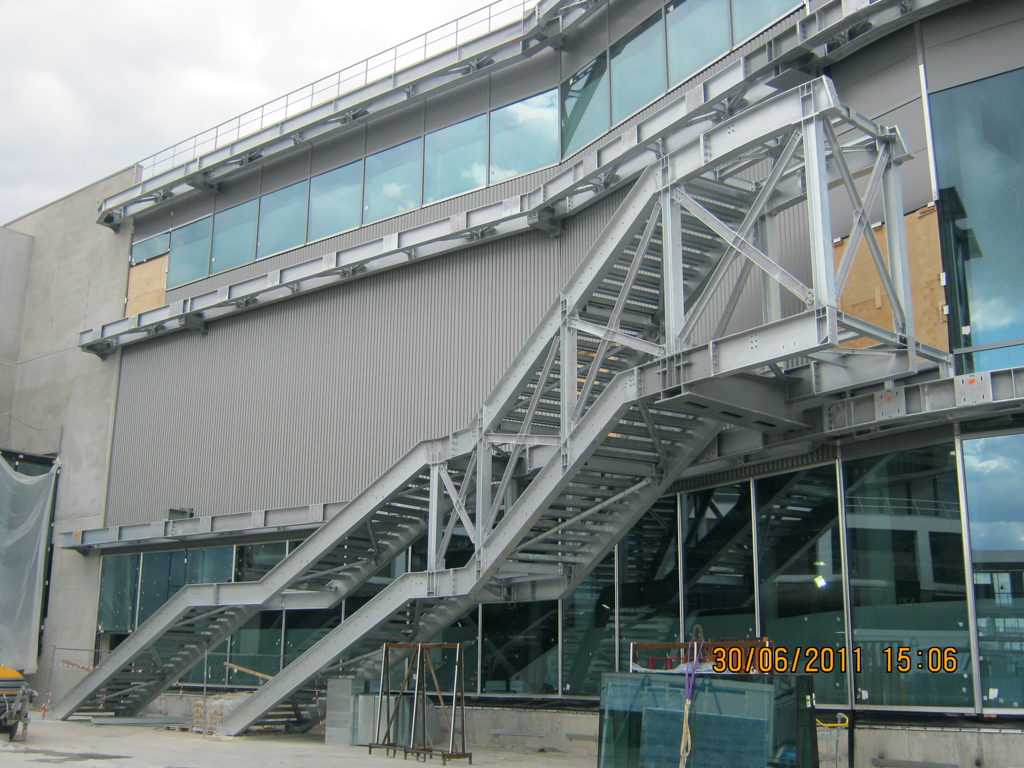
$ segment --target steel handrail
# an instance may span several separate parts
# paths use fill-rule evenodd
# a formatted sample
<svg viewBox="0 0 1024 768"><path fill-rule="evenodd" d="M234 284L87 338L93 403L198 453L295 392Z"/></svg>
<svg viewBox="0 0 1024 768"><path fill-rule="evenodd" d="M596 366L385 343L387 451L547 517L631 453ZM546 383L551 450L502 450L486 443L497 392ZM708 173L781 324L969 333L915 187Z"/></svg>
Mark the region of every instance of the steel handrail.
<svg viewBox="0 0 1024 768"><path fill-rule="evenodd" d="M539 0L496 0L485 7L467 14L284 95L151 155L136 163L135 183L139 183L197 158L204 154L369 84L525 18L528 8L533 8Z"/></svg>

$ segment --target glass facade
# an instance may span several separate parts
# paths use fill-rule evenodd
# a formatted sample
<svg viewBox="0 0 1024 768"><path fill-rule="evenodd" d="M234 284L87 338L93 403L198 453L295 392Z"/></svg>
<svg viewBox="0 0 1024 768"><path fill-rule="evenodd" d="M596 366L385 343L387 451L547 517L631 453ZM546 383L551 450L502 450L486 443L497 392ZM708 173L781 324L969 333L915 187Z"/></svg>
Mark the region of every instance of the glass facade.
<svg viewBox="0 0 1024 768"><path fill-rule="evenodd" d="M654 504L571 594L560 600L477 605L444 631L436 641L464 643L468 691L487 695L589 697L600 695L602 674L629 670L630 642L673 642L690 637L698 624L707 639L768 637L785 655L779 673L813 673L816 702L821 707L955 712L1024 711L1024 419L1000 418L964 424L960 474L955 441L843 460L664 497ZM300 542L263 544L103 557L97 630L104 633L130 633L185 584L261 579ZM425 567L425 542L420 540L390 569L333 610L261 611L211 656L208 684L256 686L253 676L221 669L224 660L271 675L295 659L361 607L408 564L415 571ZM473 547L466 539L456 546L449 568L470 562ZM454 658L440 652L434 660L444 683L454 674ZM345 655L352 659L380 648L370 638ZM194 672L183 682L202 683L202 672ZM789 667L799 649L801 670Z"/></svg>
<svg viewBox="0 0 1024 768"><path fill-rule="evenodd" d="M308 181L302 181L261 197L259 201L259 220L256 253L256 258L261 258L305 243Z"/></svg>
<svg viewBox="0 0 1024 768"><path fill-rule="evenodd" d="M168 252L170 247L170 233L164 233L153 237L133 244L131 250L131 264L135 265L164 254Z"/></svg>
<svg viewBox="0 0 1024 768"><path fill-rule="evenodd" d="M987 709L1024 709L1024 433L972 439L963 441L964 476L968 511L980 665L980 677L983 706Z"/></svg>
<svg viewBox="0 0 1024 768"><path fill-rule="evenodd" d="M252 261L257 225L258 200L251 201L218 213L214 216L212 250L210 272L219 272Z"/></svg>
<svg viewBox="0 0 1024 768"><path fill-rule="evenodd" d="M424 138L424 158L423 203L426 204L484 186L486 182L487 156L487 115L482 115L429 134Z"/></svg>
<svg viewBox="0 0 1024 768"><path fill-rule="evenodd" d="M614 551L594 568L570 596L563 600L562 690L566 696L599 695L601 674L618 671L616 626L615 617L616 596L615 555Z"/></svg>
<svg viewBox="0 0 1024 768"><path fill-rule="evenodd" d="M567 156L577 151L607 131L610 127L609 94L607 71L607 54L601 54L562 84L560 96L561 116L562 155Z"/></svg>
<svg viewBox="0 0 1024 768"><path fill-rule="evenodd" d="M949 330L951 347L955 350L996 345L995 349L974 349L956 355L960 373L1017 366L1024 362L1024 346L1011 346L1024 342L1024 315L1019 310L1016 289L1024 280L1024 262L1020 257L1020 245L1024 238L1024 146L1019 127L1024 114L1024 68L943 91L930 95L938 185L940 189L939 212L944 268L951 279L946 293L950 308Z"/></svg>
<svg viewBox="0 0 1024 768"><path fill-rule="evenodd" d="M855 648L860 649L860 671L855 673L856 697L865 704L973 709L973 677L970 664L970 642L961 517L954 444L946 444L844 463L843 467L849 559L852 636ZM901 659L899 648L910 649Z"/></svg>
<svg viewBox="0 0 1024 768"><path fill-rule="evenodd" d="M421 195L421 167L422 139L417 139L365 158L363 222L369 223L407 211L420 205Z"/></svg>
<svg viewBox="0 0 1024 768"><path fill-rule="evenodd" d="M490 112L490 182L496 182L532 171L556 163L559 158L558 135L558 90L552 90Z"/></svg>
<svg viewBox="0 0 1024 768"><path fill-rule="evenodd" d="M132 632L135 628L135 612L137 600L140 554L105 556L101 564L101 576L97 628L98 632Z"/></svg>
<svg viewBox="0 0 1024 768"><path fill-rule="evenodd" d="M452 125L224 211L213 217L212 246L209 218L133 244L131 257L133 265L170 251L167 288L173 288L212 274L399 214L430 203L549 166L579 150L689 76L729 51L730 40L741 41L800 4L787 0L677 0L624 35L555 90L544 92Z"/></svg>
<svg viewBox="0 0 1024 768"><path fill-rule="evenodd" d="M538 602L488 604L483 606L483 660L482 681L484 693L556 694L558 690L558 601L536 601Z"/></svg>
<svg viewBox="0 0 1024 768"><path fill-rule="evenodd" d="M802 3L791 0L730 0L732 13L733 35L733 45L738 45L783 15L798 8Z"/></svg>
<svg viewBox="0 0 1024 768"><path fill-rule="evenodd" d="M685 637L690 637L696 625L700 625L705 637L755 638L756 632L755 580L752 553L752 520L750 483L741 483L697 492L683 496L683 552Z"/></svg>
<svg viewBox="0 0 1024 768"><path fill-rule="evenodd" d="M679 582L676 497L668 497L659 500L649 509L617 545L618 571L618 606L620 645L620 670L629 670L629 642L665 643L679 641Z"/></svg>
<svg viewBox="0 0 1024 768"><path fill-rule="evenodd" d="M362 201L362 161L358 161L326 173L313 177L310 182L308 219L306 240L310 242L359 226Z"/></svg>
<svg viewBox="0 0 1024 768"><path fill-rule="evenodd" d="M847 699L847 680L835 661L836 651L846 647L841 542L836 467L831 464L798 472L759 479L754 484L757 513L756 517L761 623L758 635L769 637L776 645L788 648L816 649L820 654L827 648L832 663L814 665L814 688L817 702L823 704L844 704Z"/></svg>
<svg viewBox="0 0 1024 768"><path fill-rule="evenodd" d="M209 272L209 266L211 239L212 217L208 217L174 230L170 234L170 252L168 264L167 287L172 288L206 276Z"/></svg>
<svg viewBox="0 0 1024 768"><path fill-rule="evenodd" d="M669 85L678 84L730 50L729 4L721 0L684 0L666 5L666 14Z"/></svg>
<svg viewBox="0 0 1024 768"><path fill-rule="evenodd" d="M666 91L665 52L665 40L662 14L658 12L610 48L611 74L611 112L613 124L620 122Z"/></svg>

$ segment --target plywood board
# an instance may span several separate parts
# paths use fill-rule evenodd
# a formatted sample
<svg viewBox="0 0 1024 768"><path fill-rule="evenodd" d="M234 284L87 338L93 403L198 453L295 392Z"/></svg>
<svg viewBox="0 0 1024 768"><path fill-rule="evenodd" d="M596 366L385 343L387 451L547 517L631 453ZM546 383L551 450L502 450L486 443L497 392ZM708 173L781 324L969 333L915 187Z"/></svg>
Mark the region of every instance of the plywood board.
<svg viewBox="0 0 1024 768"><path fill-rule="evenodd" d="M941 279L942 268L936 207L929 205L904 217L910 270L915 332L918 341L945 351L949 350L946 317L944 311L945 297ZM844 291L839 300L839 310L889 330L893 329L891 306L883 289L866 241L862 238ZM885 224L878 224L872 231L886 262L888 262ZM837 267L847 244L847 238L834 244L834 258ZM873 342L865 339L844 346L861 347L870 346Z"/></svg>
<svg viewBox="0 0 1024 768"><path fill-rule="evenodd" d="M129 273L125 317L135 315L164 305L167 274L168 256L165 255L131 267Z"/></svg>

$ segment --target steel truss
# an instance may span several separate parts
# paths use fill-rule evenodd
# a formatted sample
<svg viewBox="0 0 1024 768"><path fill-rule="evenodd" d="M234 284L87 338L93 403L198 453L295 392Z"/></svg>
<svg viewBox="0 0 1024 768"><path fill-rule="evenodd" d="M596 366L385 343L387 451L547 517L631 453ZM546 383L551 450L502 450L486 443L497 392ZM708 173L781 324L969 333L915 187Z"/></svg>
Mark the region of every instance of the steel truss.
<svg viewBox="0 0 1024 768"><path fill-rule="evenodd" d="M79 710L135 714L259 608L323 608L335 605L423 537L427 545L427 569L398 576L219 723L221 733L238 734L281 702L300 696L307 681L325 672L376 675L382 642L424 642L480 602L554 599L569 594L688 466L714 450L719 433L743 431L780 441L813 438L865 421L855 405L843 412L840 393L916 375L920 364L948 366L949 356L915 342L898 167L908 154L898 131L876 126L840 105L830 80L821 78L761 102L685 140L669 133L575 273L465 430L417 445L257 583L188 586L160 609L52 709L62 719ZM837 310L855 245L834 265L829 194L849 194L854 210L852 241L865 238L892 308L892 330L866 323ZM886 215L887 258L881 258L865 213L879 195ZM810 232L806 249L781 244L779 217L800 217ZM455 536L473 549L466 566L447 568ZM874 346L864 350L846 345L866 338Z"/></svg>

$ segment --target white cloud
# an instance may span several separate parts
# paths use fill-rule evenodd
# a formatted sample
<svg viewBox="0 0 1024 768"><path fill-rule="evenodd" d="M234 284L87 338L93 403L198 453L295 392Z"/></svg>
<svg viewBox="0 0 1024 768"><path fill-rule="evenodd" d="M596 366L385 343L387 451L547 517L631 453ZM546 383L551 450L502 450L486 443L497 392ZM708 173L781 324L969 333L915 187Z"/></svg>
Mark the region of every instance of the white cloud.
<svg viewBox="0 0 1024 768"><path fill-rule="evenodd" d="M481 0L393 0L385 13L368 4L292 0L284 14L279 4L264 0L148 0L108 0L101 4L67 0L0 0L0 150L0 222L5 222L130 165L173 144L482 6Z"/></svg>

